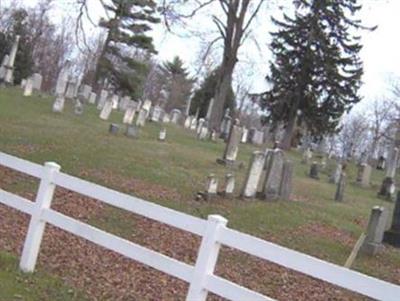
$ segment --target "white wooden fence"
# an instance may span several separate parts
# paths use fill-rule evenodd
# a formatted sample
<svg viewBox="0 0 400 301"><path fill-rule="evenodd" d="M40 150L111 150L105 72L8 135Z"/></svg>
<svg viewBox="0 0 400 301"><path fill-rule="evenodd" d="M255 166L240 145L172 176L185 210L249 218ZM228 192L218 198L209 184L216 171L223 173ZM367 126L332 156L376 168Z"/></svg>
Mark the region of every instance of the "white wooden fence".
<svg viewBox="0 0 400 301"><path fill-rule="evenodd" d="M344 288L379 300L400 301L400 286L377 279L268 242L226 227L227 220L217 215L211 215L205 220L163 207L83 180L60 172L60 166L49 161L42 166L0 152L0 164L7 167L40 179L40 184L35 203L0 189L0 202L6 205L30 215L31 217L20 262L20 268L26 272L34 271L46 223L50 224L111 250L187 282L190 283L186 301L206 301L208 291L230 300L255 301L274 300L215 275L214 270L221 245L227 246ZM64 215L50 208L56 185L99 200L108 204L201 236L202 240L195 265L194 267L121 238Z"/></svg>

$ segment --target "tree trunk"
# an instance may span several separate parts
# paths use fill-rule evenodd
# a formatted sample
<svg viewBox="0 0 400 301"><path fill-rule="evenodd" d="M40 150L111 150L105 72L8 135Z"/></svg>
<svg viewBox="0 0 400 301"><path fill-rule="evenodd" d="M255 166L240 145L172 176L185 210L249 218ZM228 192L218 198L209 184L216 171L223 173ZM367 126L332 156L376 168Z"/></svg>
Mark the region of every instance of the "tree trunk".
<svg viewBox="0 0 400 301"><path fill-rule="evenodd" d="M221 71L220 83L217 87L214 99L215 99L211 113L210 122L210 128L218 130L224 113L223 111L225 102L228 94L231 87L232 79L232 71L227 71L225 72Z"/></svg>
<svg viewBox="0 0 400 301"><path fill-rule="evenodd" d="M293 133L295 127L296 121L296 115L294 115L289 121L285 129L285 130L284 136L280 144L280 148L284 150L290 150Z"/></svg>

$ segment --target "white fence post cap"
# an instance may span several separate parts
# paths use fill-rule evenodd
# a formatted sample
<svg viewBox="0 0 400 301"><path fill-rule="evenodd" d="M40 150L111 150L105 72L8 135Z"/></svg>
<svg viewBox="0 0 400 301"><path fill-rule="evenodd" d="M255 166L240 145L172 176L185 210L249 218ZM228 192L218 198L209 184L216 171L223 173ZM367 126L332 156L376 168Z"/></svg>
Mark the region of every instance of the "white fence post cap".
<svg viewBox="0 0 400 301"><path fill-rule="evenodd" d="M61 166L58 164L54 162L45 162L44 166L48 167L48 168L60 170Z"/></svg>
<svg viewBox="0 0 400 301"><path fill-rule="evenodd" d="M228 220L220 215L209 215L208 217L208 221L209 221L222 224L226 225L228 221Z"/></svg>

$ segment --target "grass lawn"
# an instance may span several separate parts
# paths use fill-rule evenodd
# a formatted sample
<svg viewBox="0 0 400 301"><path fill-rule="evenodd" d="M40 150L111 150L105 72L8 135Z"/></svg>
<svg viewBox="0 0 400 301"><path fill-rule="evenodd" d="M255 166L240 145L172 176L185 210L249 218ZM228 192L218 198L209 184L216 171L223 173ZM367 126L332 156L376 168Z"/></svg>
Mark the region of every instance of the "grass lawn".
<svg viewBox="0 0 400 301"><path fill-rule="evenodd" d="M115 136L108 134L108 126L112 122L121 124L123 113L113 112L109 121L100 120L95 106L86 107L83 116L74 116L72 105L68 102L63 114L54 114L51 110L52 98L47 96L24 98L18 89L2 89L0 93L0 151L42 164L46 161L54 161L61 165L63 171L115 189L137 195L150 201L204 218L209 214L220 214L227 218L231 227L335 263L342 265L350 253L354 242L365 229L371 209L374 205L381 205L391 210L393 205L376 197L384 172L373 170L371 188L363 189L355 185L356 169L354 165L348 166L348 182L344 203L334 203L335 185L328 183L328 170L334 168L334 162L329 162L327 169L318 182L307 177L309 166L301 164L301 155L295 150L285 154L294 161L293 202L272 202L219 199L199 202L194 200L196 192L204 189L205 180L209 173L217 173L222 183L224 174L230 169L216 164L215 160L223 154L224 142L215 143L196 140L194 133L172 124L162 125L167 128L167 142L161 143L157 139L161 125L147 122L138 140L130 139L121 134ZM362 272L391 281L400 283L400 251L388 246L383 253L375 257L358 256L354 268ZM105 230L125 236L131 235L134 230L124 212L106 206L104 215L89 221ZM34 191L36 186L29 182L21 184L10 183L1 188L20 193ZM252 151L256 150L256 146L240 145L238 160L247 165ZM15 271L1 276L9 279L4 282L11 293L4 298L0 289L0 299L11 300L13 280L17 275ZM246 168L232 171L236 174L236 191L241 189ZM122 182L128 179L140 180L139 189L133 191ZM61 300L76 300L66 298Z"/></svg>
<svg viewBox="0 0 400 301"><path fill-rule="evenodd" d="M24 300L35 301L49 300L60 301L72 301L85 300L82 294L71 288L66 287L60 279L47 275L40 271L33 274L25 274L18 271L18 262L14 256L4 252L0 252L0 300L6 301L11 300L20 301Z"/></svg>

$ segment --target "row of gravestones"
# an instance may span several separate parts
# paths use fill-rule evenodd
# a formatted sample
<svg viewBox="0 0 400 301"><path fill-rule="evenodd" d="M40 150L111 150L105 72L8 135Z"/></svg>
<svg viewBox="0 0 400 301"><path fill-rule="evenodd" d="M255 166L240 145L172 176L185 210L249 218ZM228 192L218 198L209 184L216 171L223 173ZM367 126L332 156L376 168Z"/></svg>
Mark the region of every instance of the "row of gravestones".
<svg viewBox="0 0 400 301"><path fill-rule="evenodd" d="M399 149L394 148L392 155L386 167L386 173L379 192L378 191L378 196L388 199L393 199L396 189L395 184L395 179L397 167L399 159ZM329 182L337 184L337 190L335 196L335 200L339 201L343 201L344 190L346 183L346 174L345 169L346 165L340 162L339 162L329 178ZM358 166L356 183L362 187L366 188L370 186L370 179L372 171L372 167L368 163L363 163ZM319 179L319 170L327 164L323 160L320 164L315 160L311 165L309 174L310 178ZM305 164L310 158L310 156L306 150L305 155L307 160L302 159Z"/></svg>
<svg viewBox="0 0 400 301"><path fill-rule="evenodd" d="M267 201L284 200L289 200L292 189L293 167L293 163L285 158L283 151L279 149L268 149L265 151L255 151L252 155L241 191L240 195L242 198L249 199L259 198ZM205 194L209 198L217 194L218 192L218 181L215 175L211 174L208 179ZM232 195L234 190L235 182L233 176L230 174L229 181L226 180L225 189L224 192L228 195Z"/></svg>

